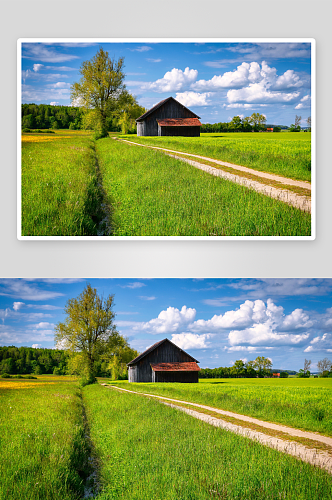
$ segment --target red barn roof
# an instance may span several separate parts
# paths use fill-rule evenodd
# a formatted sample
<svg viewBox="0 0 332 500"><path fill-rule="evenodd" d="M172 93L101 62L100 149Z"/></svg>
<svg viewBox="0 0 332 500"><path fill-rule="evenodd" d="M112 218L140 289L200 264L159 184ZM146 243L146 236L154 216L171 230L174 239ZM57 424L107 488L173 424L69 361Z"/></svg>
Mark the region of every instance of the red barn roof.
<svg viewBox="0 0 332 500"><path fill-rule="evenodd" d="M196 362L171 362L169 363L151 363L151 367L153 371L159 371L157 372L164 371L200 371L200 367L198 366Z"/></svg>
<svg viewBox="0 0 332 500"><path fill-rule="evenodd" d="M198 118L178 118L176 119L157 119L158 124L161 126L200 126L202 125Z"/></svg>

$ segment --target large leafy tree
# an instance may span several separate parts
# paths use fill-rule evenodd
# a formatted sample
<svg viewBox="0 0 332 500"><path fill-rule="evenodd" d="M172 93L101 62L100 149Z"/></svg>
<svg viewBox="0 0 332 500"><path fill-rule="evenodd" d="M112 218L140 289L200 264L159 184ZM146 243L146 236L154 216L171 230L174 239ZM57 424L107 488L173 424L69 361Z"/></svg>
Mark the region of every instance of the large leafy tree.
<svg viewBox="0 0 332 500"><path fill-rule="evenodd" d="M83 63L80 69L80 73L82 77L80 81L72 85L71 90L71 100L85 108L86 112L94 111L94 127L97 132L97 137L107 137L107 118L113 113L122 97L126 92L124 82L125 74L123 73L124 63L124 59L120 57L117 61L110 58L108 52L100 48L96 55L90 60Z"/></svg>
<svg viewBox="0 0 332 500"><path fill-rule="evenodd" d="M105 299L98 294L96 289L87 284L86 288L83 291L77 298L69 299L65 307L66 318L64 322L58 323L55 328L55 340L57 344L61 343L62 347L66 348L74 355L79 352L84 361L86 367L88 380L91 382L95 381L94 363L103 356L108 353L112 353L120 347L124 347L128 345L126 341L117 331L114 321L115 314L113 311L114 295L110 295Z"/></svg>

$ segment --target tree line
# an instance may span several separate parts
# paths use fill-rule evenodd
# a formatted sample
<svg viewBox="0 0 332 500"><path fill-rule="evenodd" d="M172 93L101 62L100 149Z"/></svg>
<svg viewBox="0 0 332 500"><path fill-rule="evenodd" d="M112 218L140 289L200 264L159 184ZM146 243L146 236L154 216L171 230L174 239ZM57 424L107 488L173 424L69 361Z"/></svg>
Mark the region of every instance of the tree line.
<svg viewBox="0 0 332 500"><path fill-rule="evenodd" d="M37 375L44 374L51 374L53 373L61 375L67 373L68 355L65 351L56 349L8 346L2 346L0 349L0 375L7 374L11 375L12 374L33 374Z"/></svg>
<svg viewBox="0 0 332 500"><path fill-rule="evenodd" d="M208 368L201 369L199 373L199 378L257 378L272 377L272 364L271 359L260 356L258 356L255 360L246 362L242 360L236 360L232 367L221 367L212 369ZM279 375L283 377L288 377L288 372L283 372Z"/></svg>

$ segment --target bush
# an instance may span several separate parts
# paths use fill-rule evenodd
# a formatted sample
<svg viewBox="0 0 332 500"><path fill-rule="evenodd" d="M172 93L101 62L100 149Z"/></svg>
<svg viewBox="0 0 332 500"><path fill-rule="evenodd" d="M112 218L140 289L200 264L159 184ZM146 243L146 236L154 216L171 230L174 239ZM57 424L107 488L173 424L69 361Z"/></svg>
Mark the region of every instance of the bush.
<svg viewBox="0 0 332 500"><path fill-rule="evenodd" d="M27 133L31 132L31 129L27 128L23 128L22 131L23 132Z"/></svg>
<svg viewBox="0 0 332 500"><path fill-rule="evenodd" d="M11 375L7 374L8 373L4 373L0 376L3 378L12 378Z"/></svg>
<svg viewBox="0 0 332 500"><path fill-rule="evenodd" d="M280 374L280 378L288 378L289 374L286 372L281 372Z"/></svg>
<svg viewBox="0 0 332 500"><path fill-rule="evenodd" d="M79 385L82 388L88 385L93 384L97 382L97 379L92 375L87 376L83 375L80 380Z"/></svg>

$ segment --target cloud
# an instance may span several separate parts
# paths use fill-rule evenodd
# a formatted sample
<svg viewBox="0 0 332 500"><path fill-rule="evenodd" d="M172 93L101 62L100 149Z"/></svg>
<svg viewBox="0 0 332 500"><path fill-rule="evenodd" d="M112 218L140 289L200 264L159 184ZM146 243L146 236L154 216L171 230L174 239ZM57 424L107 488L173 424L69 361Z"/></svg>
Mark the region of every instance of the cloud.
<svg viewBox="0 0 332 500"><path fill-rule="evenodd" d="M11 315L11 310L8 308L4 309L0 309L0 320L1 318L4 324L4 321L7 317Z"/></svg>
<svg viewBox="0 0 332 500"><path fill-rule="evenodd" d="M149 301L155 300L157 298L154 296L140 296L138 297L142 300Z"/></svg>
<svg viewBox="0 0 332 500"><path fill-rule="evenodd" d="M57 82L56 84L52 84L53 87L56 88L70 88L70 83L62 82Z"/></svg>
<svg viewBox="0 0 332 500"><path fill-rule="evenodd" d="M54 101L50 102L51 107L52 106L55 106L59 104L59 102L55 101Z"/></svg>
<svg viewBox="0 0 332 500"><path fill-rule="evenodd" d="M269 300L266 307L263 301L259 300L253 302L248 300L241 304L239 309L228 311L223 315L215 315L209 320L198 320L188 326L192 331L201 332L207 331L212 332L219 332L222 330L228 330L231 328L245 328L251 325L255 322L266 321L272 313L276 318L281 312L282 308L277 307Z"/></svg>
<svg viewBox="0 0 332 500"><path fill-rule="evenodd" d="M26 303L20 302L14 302L13 304L13 308L15 311L19 311L25 304Z"/></svg>
<svg viewBox="0 0 332 500"><path fill-rule="evenodd" d="M308 278L291 279L287 278L283 279L275 278L260 278L258 279L248 279L238 280L228 285L231 288L245 292L245 297L252 298L256 298L257 296L264 297L271 296L269 297L298 296L320 296L328 294L332 291L332 281L328 279L312 279Z"/></svg>
<svg viewBox="0 0 332 500"><path fill-rule="evenodd" d="M189 349L202 349L210 347L208 340L214 336L210 334L199 335L190 333L182 333L180 334L173 334L171 339L173 343L182 349L186 350Z"/></svg>
<svg viewBox="0 0 332 500"><path fill-rule="evenodd" d="M153 47L145 46L142 46L138 47L134 49L130 49L131 51L146 52L153 49L151 48Z"/></svg>
<svg viewBox="0 0 332 500"><path fill-rule="evenodd" d="M332 334L328 333L324 333L323 335L314 337L310 342L310 345L303 351L306 352L321 351L325 351L330 352L330 349L332 349Z"/></svg>
<svg viewBox="0 0 332 500"><path fill-rule="evenodd" d="M147 285L141 282L132 282L134 283L130 283L126 285L122 285L121 288L128 288L133 289L140 288L144 286L146 286Z"/></svg>
<svg viewBox="0 0 332 500"><path fill-rule="evenodd" d="M37 72L43 67L45 66L42 64L34 64L33 67L33 71Z"/></svg>
<svg viewBox="0 0 332 500"><path fill-rule="evenodd" d="M206 99L212 94L210 93L198 93L190 91L186 91L182 93L176 93L176 100L182 104L187 107L196 106L206 106L210 104L210 102Z"/></svg>
<svg viewBox="0 0 332 500"><path fill-rule="evenodd" d="M147 58L147 61L150 62L154 63L158 63L162 61L162 59L157 59Z"/></svg>
<svg viewBox="0 0 332 500"><path fill-rule="evenodd" d="M183 306L180 310L173 307L169 307L165 310L161 311L157 318L151 319L150 321L141 323L133 327L134 330L139 330L144 331L148 333L155 334L163 334L176 333L187 328L189 323L191 323L195 317L197 310Z"/></svg>
<svg viewBox="0 0 332 500"><path fill-rule="evenodd" d="M296 107L295 105L295 109L310 109L311 107L311 96L309 95L307 95L303 97L300 102Z"/></svg>
<svg viewBox="0 0 332 500"><path fill-rule="evenodd" d="M238 90L232 89L227 92L227 98L229 103L242 102L246 103L259 104L265 103L270 104L284 103L291 104L295 102L298 98L300 96L300 92L287 93L270 91L264 81L259 83L251 84L247 87Z"/></svg>
<svg viewBox="0 0 332 500"><path fill-rule="evenodd" d="M309 339L309 333L297 334L285 334L275 331L270 324L255 324L253 327L239 331L231 331L228 337L231 345L236 345L251 344L251 346L285 346L302 344Z"/></svg>
<svg viewBox="0 0 332 500"><path fill-rule="evenodd" d="M63 53L54 48L51 48L41 43L22 43L22 58L32 59L43 62L49 62L53 63L70 61L79 58L79 56Z"/></svg>
<svg viewBox="0 0 332 500"><path fill-rule="evenodd" d="M48 329L54 328L55 325L53 323L45 322L40 322L40 323L33 325L30 326L33 327L37 329L41 329L46 330L44 329L50 330Z"/></svg>
<svg viewBox="0 0 332 500"><path fill-rule="evenodd" d="M38 301L54 299L60 297L64 295L63 293L50 291L42 289L36 284L31 284L22 279L0 279L0 296L6 296L15 298L19 298L25 300Z"/></svg>
<svg viewBox="0 0 332 500"><path fill-rule="evenodd" d="M166 72L163 78L159 79L154 82L146 83L142 86L144 90L152 90L156 92L174 92L179 91L188 86L197 79L198 71L193 69L189 69L187 66L183 72L181 69L174 68L170 71Z"/></svg>
<svg viewBox="0 0 332 500"><path fill-rule="evenodd" d="M36 348L40 348L43 346L40 344L32 344L32 346L30 347L34 348L38 349Z"/></svg>

